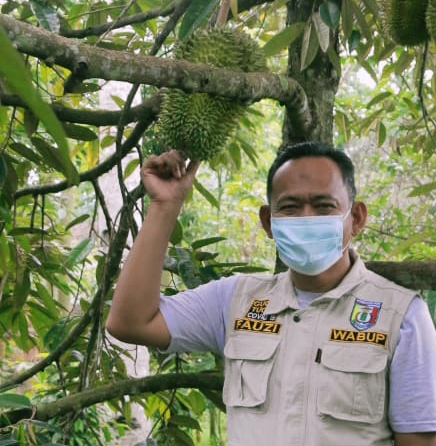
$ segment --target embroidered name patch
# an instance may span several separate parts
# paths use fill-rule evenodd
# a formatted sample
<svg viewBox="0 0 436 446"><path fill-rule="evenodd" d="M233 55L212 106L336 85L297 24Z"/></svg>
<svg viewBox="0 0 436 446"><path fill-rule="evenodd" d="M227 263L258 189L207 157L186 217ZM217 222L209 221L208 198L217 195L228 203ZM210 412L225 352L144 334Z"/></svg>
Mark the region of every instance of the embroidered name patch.
<svg viewBox="0 0 436 446"><path fill-rule="evenodd" d="M350 320L351 325L358 330L366 330L376 324L382 304L381 302L368 301L361 299L357 298L352 309Z"/></svg>
<svg viewBox="0 0 436 446"><path fill-rule="evenodd" d="M382 346L386 348L388 339L388 335L386 333L373 331L369 331L361 332L363 331L348 330L338 329L332 328L330 334L329 340L333 341L351 343L355 342L360 343L366 343L378 345Z"/></svg>
<svg viewBox="0 0 436 446"><path fill-rule="evenodd" d="M235 319L234 324L234 330L248 331L277 334L280 332L281 326L282 324L276 322L270 321L259 321L242 318L238 318L240 319Z"/></svg>
<svg viewBox="0 0 436 446"><path fill-rule="evenodd" d="M282 324L276 322L276 315L265 315L265 310L268 304L269 300L254 299L244 317L235 319L234 324L234 330L247 331L278 334Z"/></svg>

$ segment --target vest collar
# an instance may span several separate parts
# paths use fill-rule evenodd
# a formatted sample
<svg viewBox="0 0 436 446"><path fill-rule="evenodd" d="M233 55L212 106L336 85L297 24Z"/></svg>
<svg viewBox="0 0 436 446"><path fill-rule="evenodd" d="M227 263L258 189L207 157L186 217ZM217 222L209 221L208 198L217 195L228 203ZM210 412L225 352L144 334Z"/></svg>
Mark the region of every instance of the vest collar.
<svg viewBox="0 0 436 446"><path fill-rule="evenodd" d="M294 286L292 282L290 270L276 275L276 282L267 295L269 302L265 310L265 315L277 314L287 309L299 310L299 305L295 295ZM328 291L313 301L318 303L327 299L337 299L345 294L349 293L360 284L364 280L366 269L365 265L356 252L350 250L350 254L353 264L350 270L337 287Z"/></svg>

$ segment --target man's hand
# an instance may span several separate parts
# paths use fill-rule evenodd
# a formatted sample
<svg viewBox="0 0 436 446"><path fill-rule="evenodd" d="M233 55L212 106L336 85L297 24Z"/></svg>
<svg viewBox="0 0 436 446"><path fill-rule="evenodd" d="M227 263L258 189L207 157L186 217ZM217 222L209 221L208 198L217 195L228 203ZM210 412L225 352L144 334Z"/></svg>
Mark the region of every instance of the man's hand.
<svg viewBox="0 0 436 446"><path fill-rule="evenodd" d="M141 170L141 178L145 188L152 202L182 204L191 188L199 165L199 161L191 160L186 168L186 162L182 155L174 149L157 156L152 154L144 163Z"/></svg>

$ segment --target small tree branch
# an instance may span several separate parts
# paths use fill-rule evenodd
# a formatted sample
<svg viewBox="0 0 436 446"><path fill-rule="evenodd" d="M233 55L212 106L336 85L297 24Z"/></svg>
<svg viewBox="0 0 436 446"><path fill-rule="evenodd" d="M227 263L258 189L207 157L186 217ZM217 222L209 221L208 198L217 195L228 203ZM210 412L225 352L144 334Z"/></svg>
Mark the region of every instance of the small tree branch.
<svg viewBox="0 0 436 446"><path fill-rule="evenodd" d="M68 38L84 38L90 36L99 36L111 30L121 28L138 23L142 23L156 18L169 16L174 10L178 2L175 2L164 9L156 8L143 13L137 13L120 19L115 22L111 22L82 29L77 30L69 29L65 29L61 30L61 35Z"/></svg>
<svg viewBox="0 0 436 446"><path fill-rule="evenodd" d="M137 143L145 130L153 120L151 117L147 117L150 119L140 120L135 127L132 132L122 145L121 154L115 153L107 158L107 159L95 167L87 171L80 173L79 178L79 183L87 181L93 181L97 179L102 175L110 171L117 163L120 156L125 156ZM43 195L60 192L71 187L66 180L57 183L27 187L17 190L13 197L16 199L29 195Z"/></svg>
<svg viewBox="0 0 436 446"><path fill-rule="evenodd" d="M47 421L56 416L64 415L70 412L76 412L96 404L107 401L127 395L138 395L146 393L154 393L167 390L172 390L182 388L197 388L200 390L221 390L223 385L223 375L219 373L185 373L181 374L168 374L156 375L143 378L129 379L86 390L79 393L73 394L57 400L53 402L36 406L32 416L32 410L28 409L11 411L3 414L0 418L0 429L16 423L23 419L30 418L41 421Z"/></svg>
<svg viewBox="0 0 436 446"><path fill-rule="evenodd" d="M91 125L96 127L117 125L123 112L120 110L98 110L76 109L69 108L57 103L52 103L51 107L60 121ZM136 122L146 117L155 118L159 111L161 100L161 95L157 93L145 99L141 104L129 109L124 117L126 123ZM28 108L18 95L4 94L0 94L0 104L4 106L11 106L23 108Z"/></svg>

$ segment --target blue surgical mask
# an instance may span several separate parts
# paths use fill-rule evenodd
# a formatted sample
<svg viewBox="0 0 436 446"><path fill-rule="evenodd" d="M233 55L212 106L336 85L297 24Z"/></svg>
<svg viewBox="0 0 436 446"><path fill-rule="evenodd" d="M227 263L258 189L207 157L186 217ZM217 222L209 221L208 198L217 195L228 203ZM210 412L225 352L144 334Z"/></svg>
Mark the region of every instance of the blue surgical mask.
<svg viewBox="0 0 436 446"><path fill-rule="evenodd" d="M343 222L350 212L350 208L345 215L338 215L295 217L271 217L271 229L278 251L280 259L289 267L293 270L302 274L309 275L317 275L325 271L334 264L341 258L346 247L343 249Z"/></svg>

